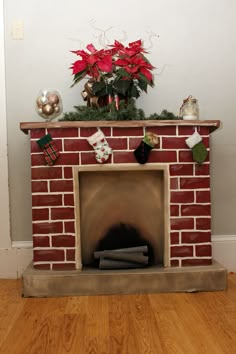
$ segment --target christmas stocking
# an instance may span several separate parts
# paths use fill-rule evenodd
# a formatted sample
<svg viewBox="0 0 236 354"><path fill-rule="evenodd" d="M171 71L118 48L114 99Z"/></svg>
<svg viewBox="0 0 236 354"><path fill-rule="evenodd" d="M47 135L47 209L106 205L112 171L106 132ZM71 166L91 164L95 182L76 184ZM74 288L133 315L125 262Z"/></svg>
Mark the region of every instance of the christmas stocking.
<svg viewBox="0 0 236 354"><path fill-rule="evenodd" d="M48 134L44 136L37 141L38 145L43 149L44 156L46 163L50 166L52 166L60 155L59 151L57 147L50 134Z"/></svg>
<svg viewBox="0 0 236 354"><path fill-rule="evenodd" d="M186 142L186 143L189 148L192 149L193 159L193 160L199 164L203 163L206 159L208 154L208 152L205 146L202 141L202 137L196 132L184 141Z"/></svg>
<svg viewBox="0 0 236 354"><path fill-rule="evenodd" d="M109 156L112 152L112 150L109 146L102 131L100 130L99 130L87 139L89 143L94 149L95 153L95 157L98 163L103 163L107 161L109 157Z"/></svg>
<svg viewBox="0 0 236 354"><path fill-rule="evenodd" d="M158 145L158 136L155 134L151 132L147 132L144 137L142 141L135 151L134 152L135 157L140 164L144 164L147 162L150 151L154 148L157 143Z"/></svg>

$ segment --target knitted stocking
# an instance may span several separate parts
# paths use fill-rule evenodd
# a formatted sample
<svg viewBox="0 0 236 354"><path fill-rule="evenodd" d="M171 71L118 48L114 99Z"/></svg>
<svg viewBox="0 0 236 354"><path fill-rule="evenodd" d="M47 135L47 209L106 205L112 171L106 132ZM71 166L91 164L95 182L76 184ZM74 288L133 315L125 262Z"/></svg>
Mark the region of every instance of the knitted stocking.
<svg viewBox="0 0 236 354"><path fill-rule="evenodd" d="M102 131L100 130L99 130L87 139L89 143L94 149L95 153L95 157L98 163L103 163L107 161L109 157L109 156L112 152L112 150L109 146Z"/></svg>
<svg viewBox="0 0 236 354"><path fill-rule="evenodd" d="M157 143L158 145L158 136L155 134L151 132L147 132L144 137L142 141L135 151L134 152L135 157L140 164L145 164L148 160L149 155L150 151L154 148Z"/></svg>
<svg viewBox="0 0 236 354"><path fill-rule="evenodd" d="M186 142L186 143L189 148L192 149L193 159L193 160L199 164L203 163L206 159L208 154L208 152L205 146L202 141L202 137L196 132L184 141Z"/></svg>
<svg viewBox="0 0 236 354"><path fill-rule="evenodd" d="M46 163L50 166L52 166L60 155L60 153L57 147L50 134L48 134L44 136L37 141L38 145L43 149L44 156Z"/></svg>

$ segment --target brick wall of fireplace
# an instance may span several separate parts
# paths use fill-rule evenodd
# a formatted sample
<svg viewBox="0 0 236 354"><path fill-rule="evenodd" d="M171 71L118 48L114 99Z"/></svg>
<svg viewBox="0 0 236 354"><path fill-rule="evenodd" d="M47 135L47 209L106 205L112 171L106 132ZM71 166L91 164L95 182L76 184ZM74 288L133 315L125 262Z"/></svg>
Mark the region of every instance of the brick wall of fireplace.
<svg viewBox="0 0 236 354"><path fill-rule="evenodd" d="M212 130L210 126L198 124L194 125L173 123L163 125L133 126L127 122L126 126L119 127L106 124L100 126L114 152L107 163L112 164L128 163L137 164L132 151L139 145L146 130L159 134L159 144L150 153L149 162L167 164L169 172L169 202L170 228L169 233L170 255L170 265L176 267L200 265L208 265L212 263L211 242L211 211L210 188L210 134ZM86 138L96 131L95 127L81 125L72 123L64 126L59 123L34 127L33 124L29 127L31 146L32 206L33 261L35 269L67 270L76 269L76 247L77 243L75 227L75 209L74 198L73 167L80 165L97 164L94 153ZM192 152L185 143L185 139L194 133L195 128L203 138L203 142L209 151L207 160L201 165L196 164L192 158ZM38 147L37 140L46 134L50 133L59 149L61 154L53 167L46 166L42 150Z"/></svg>

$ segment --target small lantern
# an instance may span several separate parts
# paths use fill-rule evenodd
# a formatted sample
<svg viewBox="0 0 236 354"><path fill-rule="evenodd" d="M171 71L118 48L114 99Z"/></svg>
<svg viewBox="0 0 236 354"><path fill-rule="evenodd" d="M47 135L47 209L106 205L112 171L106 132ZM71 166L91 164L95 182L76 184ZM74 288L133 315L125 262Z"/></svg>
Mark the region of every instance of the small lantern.
<svg viewBox="0 0 236 354"><path fill-rule="evenodd" d="M182 117L183 120L195 120L199 119L199 108L197 99L190 95L188 98L183 100L183 103L181 107L180 108L180 112L179 116Z"/></svg>

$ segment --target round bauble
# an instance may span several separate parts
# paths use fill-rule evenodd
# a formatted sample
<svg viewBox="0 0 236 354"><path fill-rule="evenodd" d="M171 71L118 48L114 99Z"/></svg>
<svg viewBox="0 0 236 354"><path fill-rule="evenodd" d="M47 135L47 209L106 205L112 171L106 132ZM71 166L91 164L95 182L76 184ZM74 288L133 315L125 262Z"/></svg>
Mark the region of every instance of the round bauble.
<svg viewBox="0 0 236 354"><path fill-rule="evenodd" d="M49 116L53 114L54 113L54 109L52 105L48 103L49 104L47 104L42 107L42 112L44 115Z"/></svg>
<svg viewBox="0 0 236 354"><path fill-rule="evenodd" d="M60 107L56 105L54 105L54 111L55 113L59 113L60 111Z"/></svg>
<svg viewBox="0 0 236 354"><path fill-rule="evenodd" d="M47 95L49 103L53 105L53 104L57 104L59 103L59 99L58 95L54 93L50 93L49 95L48 93L48 97Z"/></svg>

